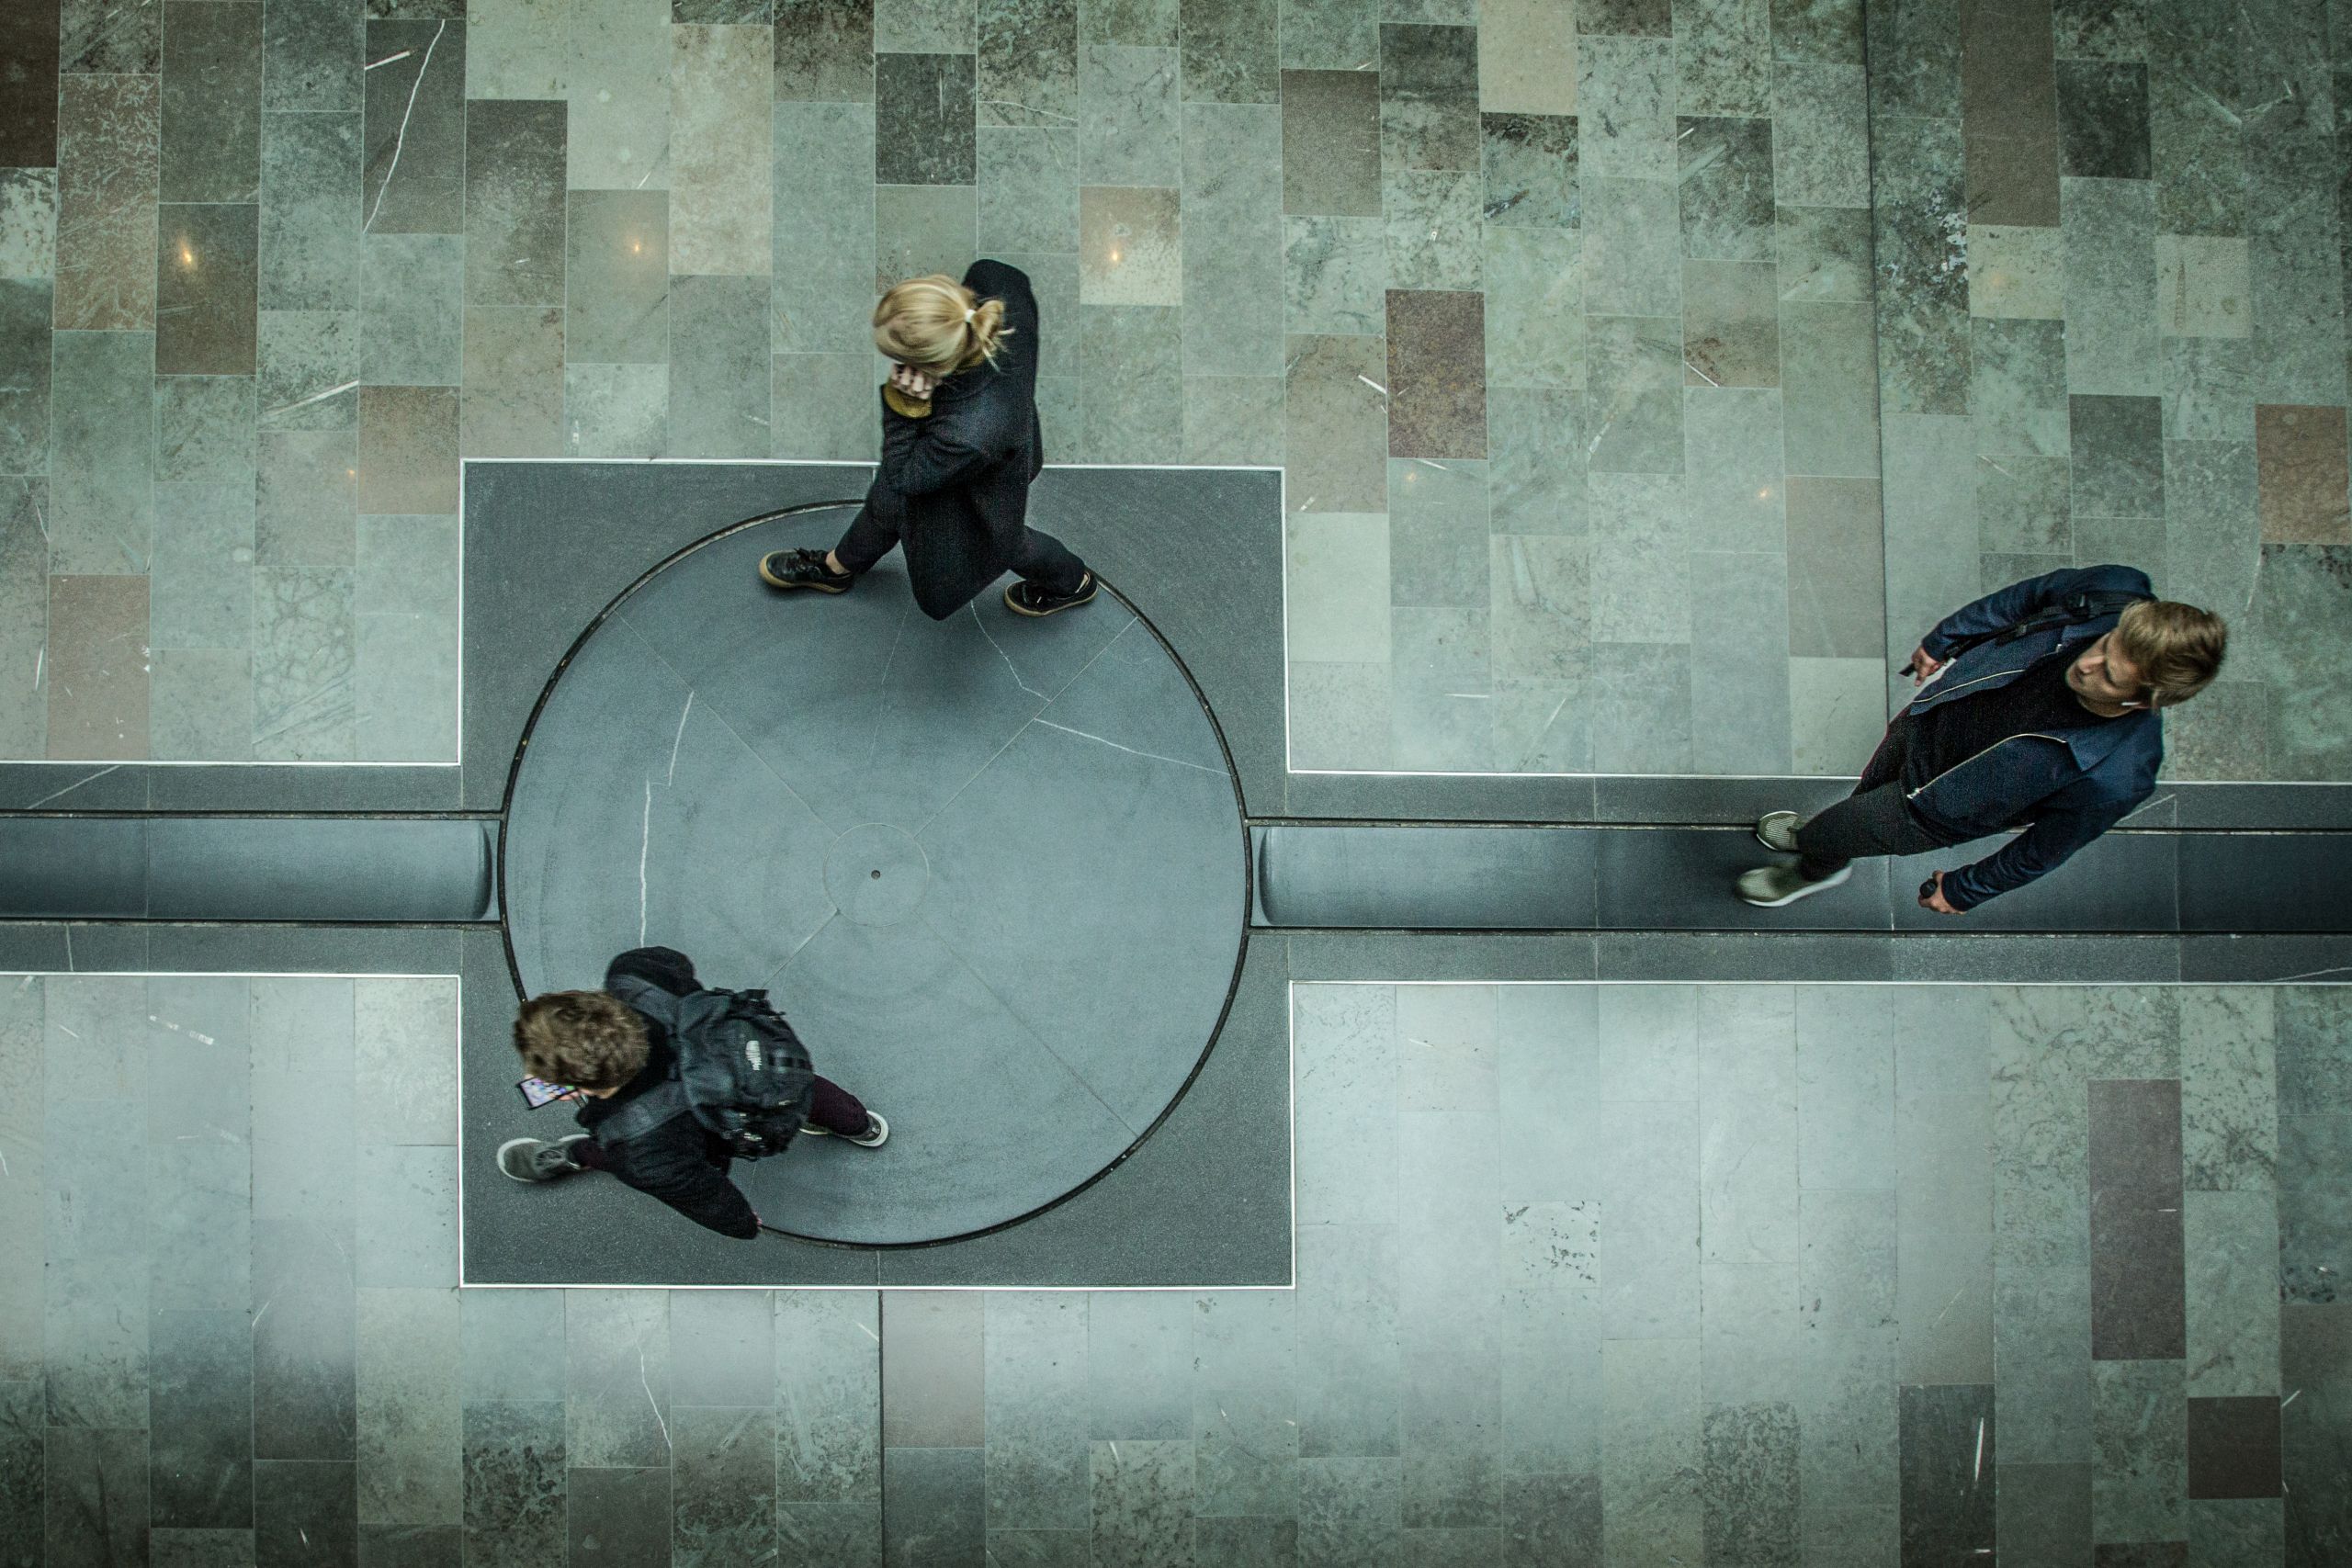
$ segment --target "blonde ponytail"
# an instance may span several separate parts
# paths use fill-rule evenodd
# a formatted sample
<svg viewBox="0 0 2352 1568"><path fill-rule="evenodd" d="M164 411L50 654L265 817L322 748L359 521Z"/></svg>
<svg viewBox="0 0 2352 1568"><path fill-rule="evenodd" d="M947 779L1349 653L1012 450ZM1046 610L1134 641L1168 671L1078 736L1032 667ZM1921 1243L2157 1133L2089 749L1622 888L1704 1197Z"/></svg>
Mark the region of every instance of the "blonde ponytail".
<svg viewBox="0 0 2352 1568"><path fill-rule="evenodd" d="M1004 326L1005 307L1000 299L981 299L961 283L941 274L899 282L883 295L872 318L875 346L888 358L939 375L951 374L993 359L1011 330Z"/></svg>

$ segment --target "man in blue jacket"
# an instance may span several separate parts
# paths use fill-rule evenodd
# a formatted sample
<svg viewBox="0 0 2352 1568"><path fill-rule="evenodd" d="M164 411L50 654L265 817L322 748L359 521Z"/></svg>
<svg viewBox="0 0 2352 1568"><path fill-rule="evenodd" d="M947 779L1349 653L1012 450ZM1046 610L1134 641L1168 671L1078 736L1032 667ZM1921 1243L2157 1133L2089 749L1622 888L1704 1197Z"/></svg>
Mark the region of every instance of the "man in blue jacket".
<svg viewBox="0 0 2352 1568"><path fill-rule="evenodd" d="M1974 865L1937 873L1921 907L1956 915L2043 875L2140 806L2152 793L2163 754L2161 711L2190 698L2220 672L2227 635L2221 617L2194 606L2154 599L2148 577L2133 568L2106 565L2052 572L1995 592L1948 616L1923 639L1907 671L1925 689L1892 723L1849 797L1804 822L1792 810L1766 813L1756 829L1765 847L1801 858L1744 873L1736 887L1745 902L1775 908L1844 883L1857 856L1922 853L2023 826L2027 830Z"/></svg>

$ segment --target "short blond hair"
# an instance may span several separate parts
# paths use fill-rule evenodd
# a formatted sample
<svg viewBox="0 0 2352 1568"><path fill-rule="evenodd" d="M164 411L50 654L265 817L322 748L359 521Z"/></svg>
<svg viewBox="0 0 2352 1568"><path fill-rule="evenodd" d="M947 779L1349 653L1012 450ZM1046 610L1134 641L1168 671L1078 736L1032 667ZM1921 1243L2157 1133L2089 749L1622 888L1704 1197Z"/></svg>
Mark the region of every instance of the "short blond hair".
<svg viewBox="0 0 2352 1568"><path fill-rule="evenodd" d="M882 296L872 317L874 341L878 352L891 360L940 375L951 374L993 359L1011 330L1004 326L1005 307L1001 300L983 299L961 283L944 275L932 275L898 283Z"/></svg>
<svg viewBox="0 0 2352 1568"><path fill-rule="evenodd" d="M2170 707L2195 696L2218 676L2226 654L2227 628L2221 615L2183 603L2158 600L2135 603L2122 610L2113 632L2113 648L2142 676L2143 696L2152 707Z"/></svg>
<svg viewBox="0 0 2352 1568"><path fill-rule="evenodd" d="M650 1038L644 1019L627 1004L603 991L566 991L537 995L524 1005L514 1026L514 1042L528 1073L542 1079L586 1090L605 1091L622 1088L645 1067L650 1054Z"/></svg>

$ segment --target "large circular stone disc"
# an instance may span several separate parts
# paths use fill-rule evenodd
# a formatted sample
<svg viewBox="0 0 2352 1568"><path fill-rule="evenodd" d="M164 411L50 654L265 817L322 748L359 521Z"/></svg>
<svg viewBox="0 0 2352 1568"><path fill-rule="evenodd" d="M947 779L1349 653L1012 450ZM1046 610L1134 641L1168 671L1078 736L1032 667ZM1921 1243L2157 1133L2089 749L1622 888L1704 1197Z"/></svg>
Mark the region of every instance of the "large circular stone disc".
<svg viewBox="0 0 2352 1568"><path fill-rule="evenodd" d="M1017 1220L1065 1196L1118 1160L1167 1111L1212 1043L1237 972L1246 918L1246 840L1237 789L1214 724L1176 659L1114 593L1045 620L1013 615L995 592L940 624L915 609L896 552L844 596L764 589L754 568L767 550L831 543L850 512L829 509L728 530L684 554L619 599L554 680L518 753L502 865L510 942L525 990L595 987L613 955L645 943L684 951L708 986L766 988L808 1044L818 1067L890 1120L890 1141L875 1152L817 1137L733 1174L770 1224L808 1237L869 1245L911 1244L970 1234Z"/></svg>

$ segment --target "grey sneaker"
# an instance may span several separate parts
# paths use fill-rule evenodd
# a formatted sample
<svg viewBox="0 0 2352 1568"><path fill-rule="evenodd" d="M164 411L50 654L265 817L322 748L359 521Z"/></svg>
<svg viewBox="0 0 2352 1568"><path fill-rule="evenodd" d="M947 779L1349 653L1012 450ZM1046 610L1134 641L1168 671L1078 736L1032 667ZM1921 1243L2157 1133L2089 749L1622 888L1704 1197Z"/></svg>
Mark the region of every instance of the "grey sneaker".
<svg viewBox="0 0 2352 1568"><path fill-rule="evenodd" d="M553 1180L583 1168L573 1162L567 1146L590 1135L582 1133L555 1143L530 1138L511 1139L500 1146L495 1156L502 1173L517 1181L535 1183Z"/></svg>
<svg viewBox="0 0 2352 1568"><path fill-rule="evenodd" d="M1802 821L1798 813L1785 809L1765 813L1755 824L1755 836L1765 848L1775 852L1787 853L1800 852L1794 835Z"/></svg>
<svg viewBox="0 0 2352 1568"><path fill-rule="evenodd" d="M1740 876L1736 886L1737 896L1746 903L1763 908L1779 908L1844 884L1851 874L1850 864L1820 880L1807 880L1796 864L1781 864L1750 870Z"/></svg>
<svg viewBox="0 0 2352 1568"><path fill-rule="evenodd" d="M865 1134L845 1140L857 1146L870 1148L878 1147L887 1141L889 1130L886 1118L868 1110L869 1123ZM837 1135L831 1130L811 1122L805 1122L801 1130L802 1135L816 1136L831 1136Z"/></svg>

